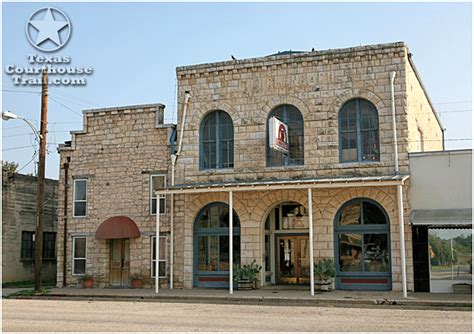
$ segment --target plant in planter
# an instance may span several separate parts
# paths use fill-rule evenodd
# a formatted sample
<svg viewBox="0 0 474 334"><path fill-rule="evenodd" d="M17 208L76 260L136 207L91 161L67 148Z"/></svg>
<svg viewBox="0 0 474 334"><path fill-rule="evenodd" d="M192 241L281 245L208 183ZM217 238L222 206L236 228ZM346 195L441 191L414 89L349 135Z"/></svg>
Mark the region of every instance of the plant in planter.
<svg viewBox="0 0 474 334"><path fill-rule="evenodd" d="M139 274L133 274L131 277L131 287L135 289L137 289L142 288L143 284L143 279L141 275Z"/></svg>
<svg viewBox="0 0 474 334"><path fill-rule="evenodd" d="M323 259L314 264L315 283L316 291L330 291L333 281L334 276L335 278L335 272L333 260L329 259Z"/></svg>
<svg viewBox="0 0 474 334"><path fill-rule="evenodd" d="M250 290L255 289L255 283L257 278L257 274L261 271L262 267L256 264L255 258L251 263L241 266L237 263L234 267L234 273L233 278L237 285L237 290Z"/></svg>
<svg viewBox="0 0 474 334"><path fill-rule="evenodd" d="M82 278L83 287L86 288L93 288L94 284L94 280L92 276L87 274L85 274Z"/></svg>

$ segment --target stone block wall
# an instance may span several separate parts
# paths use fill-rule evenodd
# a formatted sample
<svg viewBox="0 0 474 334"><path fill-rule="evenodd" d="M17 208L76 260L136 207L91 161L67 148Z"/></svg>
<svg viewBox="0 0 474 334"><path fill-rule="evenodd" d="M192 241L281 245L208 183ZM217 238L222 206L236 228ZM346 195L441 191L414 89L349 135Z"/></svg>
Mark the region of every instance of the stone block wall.
<svg viewBox="0 0 474 334"><path fill-rule="evenodd" d="M34 259L21 259L22 231L32 232L36 232L36 223L37 193L38 182L36 177L32 176L15 173L12 174L3 172L2 188L2 282L26 281L34 279ZM57 228L57 210L58 180L46 179L45 186L44 232L56 232ZM54 281L56 278L56 260L43 259L42 277L43 281Z"/></svg>
<svg viewBox="0 0 474 334"><path fill-rule="evenodd" d="M63 278L63 248L64 218L67 217L67 266L66 285L77 285L81 276L72 276L72 237L77 236L87 236L87 257L86 272L94 277L97 286L103 287L109 285L109 263L110 241L95 239L95 232L102 222L111 217L121 215L130 217L137 225L141 233L140 238L130 239L130 274L140 274L146 279L150 279L151 269L151 236L155 234L156 215L150 214L150 176L154 174L165 174L168 186L170 181L170 148L168 139L173 128L163 124L164 106L160 104L101 109L84 112L84 129L73 133L71 145L60 146L61 160L61 167L59 185L59 216L62 220L58 230L58 286L62 286ZM73 193L73 181L78 178L87 178L87 217L77 218L72 217ZM167 198L165 214L160 216L163 236L167 236L169 232L169 222L170 204ZM67 213L64 212L64 203L65 187L67 187ZM65 163L69 164L68 180L65 179Z"/></svg>
<svg viewBox="0 0 474 334"><path fill-rule="evenodd" d="M191 96L183 136L183 152L177 164L177 183L207 182L237 180L278 179L351 175L374 175L394 173L390 73L396 70L395 99L397 115L398 148L401 171L408 172L408 121L407 97L409 93L406 88L407 48L403 42L379 45L266 57L177 68L179 121L183 109L184 93L189 90ZM349 100L358 97L371 101L379 112L380 144L380 162L339 163L338 113L343 104ZM280 168L266 166L266 134L267 118L270 111L281 104L291 104L299 109L304 119L304 138L305 162L304 166ZM203 118L208 112L217 109L224 110L231 116L234 126L234 169L199 170L199 127Z"/></svg>

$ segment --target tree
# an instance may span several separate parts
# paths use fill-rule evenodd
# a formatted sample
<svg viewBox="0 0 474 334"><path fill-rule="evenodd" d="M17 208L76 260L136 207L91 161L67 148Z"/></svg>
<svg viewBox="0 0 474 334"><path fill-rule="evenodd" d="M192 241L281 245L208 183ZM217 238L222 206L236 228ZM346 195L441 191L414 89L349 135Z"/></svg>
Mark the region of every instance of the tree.
<svg viewBox="0 0 474 334"><path fill-rule="evenodd" d="M19 164L12 161L11 162L2 160L2 170L5 172L10 173L14 173L17 171Z"/></svg>

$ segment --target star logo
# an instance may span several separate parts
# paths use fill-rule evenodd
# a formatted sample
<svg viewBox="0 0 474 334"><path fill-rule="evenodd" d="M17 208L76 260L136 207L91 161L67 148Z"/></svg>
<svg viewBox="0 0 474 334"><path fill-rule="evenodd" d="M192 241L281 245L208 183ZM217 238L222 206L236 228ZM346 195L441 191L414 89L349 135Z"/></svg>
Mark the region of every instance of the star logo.
<svg viewBox="0 0 474 334"><path fill-rule="evenodd" d="M48 52L53 52L63 47L68 42L71 32L71 24L69 19L65 13L57 8L49 7L45 7L34 12L29 18L26 24L26 34L29 41L32 45L34 47L41 51Z"/></svg>

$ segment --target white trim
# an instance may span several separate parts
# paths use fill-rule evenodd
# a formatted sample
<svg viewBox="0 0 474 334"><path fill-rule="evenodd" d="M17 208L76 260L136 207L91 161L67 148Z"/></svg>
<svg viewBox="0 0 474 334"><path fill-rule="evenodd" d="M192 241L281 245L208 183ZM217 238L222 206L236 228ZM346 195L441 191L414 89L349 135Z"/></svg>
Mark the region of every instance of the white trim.
<svg viewBox="0 0 474 334"><path fill-rule="evenodd" d="M310 181L300 180L275 182L252 184L234 184L199 186L189 186L177 188L170 188L156 191L155 194L165 195L168 194L191 194L217 192L227 192L231 191L235 192L242 191L264 191L271 190L294 189L303 189L307 190L309 188L314 189L337 188L360 187L387 186L394 186L403 185L406 180L409 179L409 175L399 175L391 177L390 179L381 179L377 177L325 179Z"/></svg>
<svg viewBox="0 0 474 334"><path fill-rule="evenodd" d="M83 276L86 274L87 262L87 238L84 236L76 236L72 238L72 276ZM85 241L85 257L83 258L76 258L75 255L75 245L76 239L84 239ZM84 272L83 274L75 273L75 260L83 260L85 261Z"/></svg>
<svg viewBox="0 0 474 334"><path fill-rule="evenodd" d="M312 189L308 187L308 211L309 215L308 220L309 233L310 253L310 292L311 296L314 296L314 247L313 224L313 210Z"/></svg>
<svg viewBox="0 0 474 334"><path fill-rule="evenodd" d="M87 194L88 190L88 179L86 178L77 178L79 179L74 179L73 188L73 205L72 209L73 213L73 218L82 218L87 216L87 204L88 198ZM77 200L75 199L76 191L76 182L79 181L85 181L85 200ZM75 210L75 204L76 202L85 203L85 214L83 215L76 215Z"/></svg>
<svg viewBox="0 0 474 334"><path fill-rule="evenodd" d="M152 212L153 205L152 204L153 199L156 199L157 202L160 199L164 199L163 211L165 212L161 213L159 214L161 215L165 215L166 213L166 195L164 194L160 194L158 198L155 191L155 195L152 188L153 184L153 177L158 177L162 176L164 179L163 183L164 187L166 187L167 177L166 179L166 174L150 174L149 179L149 214L153 216L157 214ZM160 212L161 210L161 204L160 206Z"/></svg>
<svg viewBox="0 0 474 334"><path fill-rule="evenodd" d="M156 238L157 237L153 234L150 238L151 245L150 250L150 277L155 279L155 275L153 275L153 262L156 262L156 260L153 260L153 242ZM165 246L165 249L164 260L158 260L158 262L163 262L167 263L167 249ZM164 240L159 243L164 242L166 246L168 237L166 236L160 236L159 239ZM163 276L159 276L159 278L166 278L166 264L165 267L165 275ZM155 268L157 269L159 273L159 266ZM162 257L164 256L159 256Z"/></svg>

